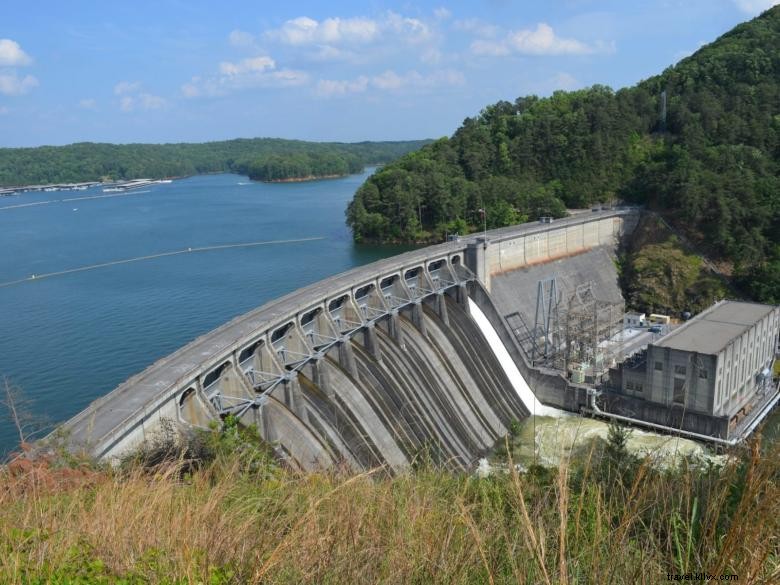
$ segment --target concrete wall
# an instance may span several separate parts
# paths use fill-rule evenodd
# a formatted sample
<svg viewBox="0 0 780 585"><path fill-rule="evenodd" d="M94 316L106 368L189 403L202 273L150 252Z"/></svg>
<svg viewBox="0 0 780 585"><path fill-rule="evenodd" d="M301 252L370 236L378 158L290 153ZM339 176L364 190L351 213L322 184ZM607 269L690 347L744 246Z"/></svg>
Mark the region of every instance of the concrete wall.
<svg viewBox="0 0 780 585"><path fill-rule="evenodd" d="M705 414L715 414L713 409L717 359L713 356L650 345L648 351L645 399L664 405L680 405L688 410ZM679 387L676 401L674 388Z"/></svg>
<svg viewBox="0 0 780 585"><path fill-rule="evenodd" d="M487 270L490 275L500 274L530 265L547 262L559 258L574 255L599 246L616 246L619 238L625 229L623 216L601 218L591 221L586 215L578 225L559 225L554 221L549 224L540 224L544 229L535 233L530 234L491 240L487 250Z"/></svg>
<svg viewBox="0 0 780 585"><path fill-rule="evenodd" d="M680 405L673 405L667 406L628 396L615 392L605 391L601 397L603 411L629 417L668 427L672 429L678 429L725 439L729 438L729 421L727 417L715 417L691 411Z"/></svg>
<svg viewBox="0 0 780 585"><path fill-rule="evenodd" d="M753 398L756 385L756 375L764 368L771 367L780 330L780 308L776 308L762 319L753 327L731 342L717 357L717 371L714 404L715 413L725 416L732 416Z"/></svg>

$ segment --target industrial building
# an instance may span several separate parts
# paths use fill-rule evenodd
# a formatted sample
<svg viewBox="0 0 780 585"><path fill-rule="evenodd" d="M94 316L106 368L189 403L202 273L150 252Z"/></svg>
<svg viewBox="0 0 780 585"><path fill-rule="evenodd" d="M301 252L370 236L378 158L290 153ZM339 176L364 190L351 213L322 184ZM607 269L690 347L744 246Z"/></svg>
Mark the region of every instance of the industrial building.
<svg viewBox="0 0 780 585"><path fill-rule="evenodd" d="M646 317L645 313L627 312L624 317L624 329L637 328L644 327L647 323Z"/></svg>
<svg viewBox="0 0 780 585"><path fill-rule="evenodd" d="M780 307L744 302L722 300L625 362L612 378L612 387L622 395L664 407L667 412L688 413L707 427L704 417L715 417L720 436L729 435L774 393L771 374L780 328Z"/></svg>

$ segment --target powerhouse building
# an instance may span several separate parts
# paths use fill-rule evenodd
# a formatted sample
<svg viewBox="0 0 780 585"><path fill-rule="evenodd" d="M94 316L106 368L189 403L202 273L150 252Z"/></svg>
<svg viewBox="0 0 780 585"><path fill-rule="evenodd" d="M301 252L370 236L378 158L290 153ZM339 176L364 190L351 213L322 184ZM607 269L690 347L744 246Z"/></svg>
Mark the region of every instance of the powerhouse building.
<svg viewBox="0 0 780 585"><path fill-rule="evenodd" d="M667 418L663 423L672 424L672 418L684 427L722 437L729 436L758 407L762 405L776 392L772 380L772 369L780 333L780 307L744 302L720 301L647 348L646 353L623 364L616 379L621 395L632 398L633 405L644 403L645 419ZM683 420L683 413L688 413L688 421Z"/></svg>

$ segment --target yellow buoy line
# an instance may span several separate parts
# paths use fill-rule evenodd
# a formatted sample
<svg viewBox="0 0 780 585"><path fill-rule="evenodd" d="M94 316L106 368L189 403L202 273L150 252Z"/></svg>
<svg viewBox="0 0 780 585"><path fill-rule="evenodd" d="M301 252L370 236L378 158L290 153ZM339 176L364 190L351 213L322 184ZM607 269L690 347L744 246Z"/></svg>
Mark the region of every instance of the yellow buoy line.
<svg viewBox="0 0 780 585"><path fill-rule="evenodd" d="M39 274L33 274L26 278L0 283L0 288L3 288L34 281L113 266L185 254L237 248L245 248L269 245L289 244L325 240L324 236L304 238L238 243L196 247L190 247L185 249L105 262L54 272Z"/></svg>

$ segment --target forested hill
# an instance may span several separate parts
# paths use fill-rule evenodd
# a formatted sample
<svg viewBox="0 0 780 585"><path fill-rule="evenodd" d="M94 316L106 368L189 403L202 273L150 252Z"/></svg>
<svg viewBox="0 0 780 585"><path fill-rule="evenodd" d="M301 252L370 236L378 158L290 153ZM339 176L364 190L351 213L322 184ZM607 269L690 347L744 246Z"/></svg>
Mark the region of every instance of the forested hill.
<svg viewBox="0 0 780 585"><path fill-rule="evenodd" d="M235 172L248 175L255 180L271 181L342 175L359 172L368 164L389 162L408 152L419 148L430 141L367 142L353 143L322 143L266 138L257 138L195 144L190 143L170 144L120 144L82 143L65 146L29 148L0 148L0 186L73 182L107 179L160 178L216 172Z"/></svg>
<svg viewBox="0 0 780 585"><path fill-rule="evenodd" d="M445 233L482 227L478 209L486 209L489 229L545 215L562 216L567 208L620 199L644 204L659 211L694 243L711 252L754 298L780 303L780 181L777 174L780 157L780 5L739 26L657 76L616 92L602 85L574 92L557 92L548 98L525 97L488 106L476 117L467 119L451 138L441 139L382 168L357 193L346 213L356 241L439 241Z"/></svg>

